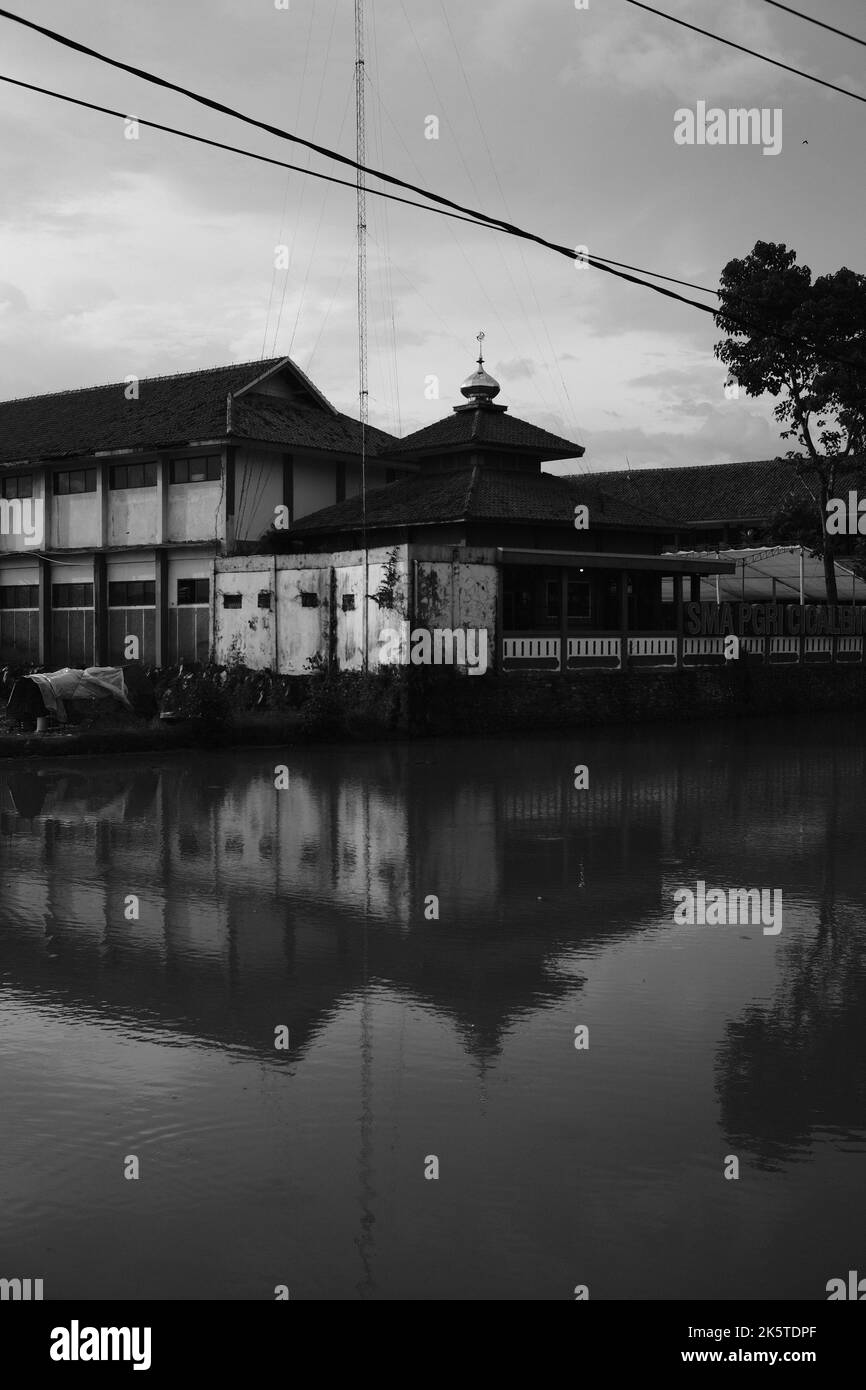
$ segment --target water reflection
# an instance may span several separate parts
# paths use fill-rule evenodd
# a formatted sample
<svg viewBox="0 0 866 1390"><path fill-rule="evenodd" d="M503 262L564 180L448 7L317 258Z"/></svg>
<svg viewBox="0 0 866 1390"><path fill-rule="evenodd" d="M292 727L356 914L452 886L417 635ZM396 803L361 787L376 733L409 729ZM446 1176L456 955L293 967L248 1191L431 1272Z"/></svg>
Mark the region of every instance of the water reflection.
<svg viewBox="0 0 866 1390"><path fill-rule="evenodd" d="M555 1132L570 1136L601 1222L608 1188L619 1177L650 1261L658 1221L642 1206L641 1190L654 1191L663 1208L671 1179L660 1161L636 1162L631 1128L652 1096L643 1124L668 1143L666 1109L694 1127L687 1163L696 1194L706 1188L715 1125L719 1152L736 1152L775 1175L827 1134L838 1144L863 1148L866 1000L860 905L865 881L858 841L866 753L853 719L621 731L485 745L458 742L371 748L65 762L0 772L0 981L17 1020L75 1021L106 1036L250 1062L276 1086L309 1072L354 1167L353 1269L340 1235L324 1242L348 1292L336 1295L323 1273L323 1296L382 1296L406 1283L405 1254L386 1214L401 1182L396 1115L463 1125L522 1125L514 1181L549 1187L566 1200ZM786 926L777 941L753 927L685 932L672 926L673 890L698 878L717 884L782 888ZM569 1094L573 1023L593 1017L579 1120ZM603 1254L601 1228L586 1230L611 1296L660 1296L631 1291L623 1270ZM432 1090L429 1071L406 1060L415 1036L431 1039L452 1089ZM469 1060L480 1089L473 1092L471 1121L448 1052L452 1044ZM476 1195L494 1231L505 1198L494 1182ZM544 1235L553 1284L568 1260L553 1229ZM527 1253L506 1260L500 1296L514 1296ZM535 1113L543 1092L556 1128L538 1149L545 1112ZM184 1135L173 1118L160 1119L150 1138ZM274 1026L290 1027L289 1058L274 1049ZM250 1159L249 1137L237 1144L233 1182ZM574 767L590 765L590 788L575 790ZM273 786L276 762L289 765L289 788ZM279 1126L283 1105L273 1092L267 1122ZM470 1270L463 1297L487 1296ZM680 1269L683 1288L696 1289L694 1269ZM706 1082L687 1067L706 1055ZM10 1094L19 1115L28 1114L21 1089ZM496 1088L512 1087L507 1119ZM94 1091L103 1083L99 1067L87 1075Z"/></svg>

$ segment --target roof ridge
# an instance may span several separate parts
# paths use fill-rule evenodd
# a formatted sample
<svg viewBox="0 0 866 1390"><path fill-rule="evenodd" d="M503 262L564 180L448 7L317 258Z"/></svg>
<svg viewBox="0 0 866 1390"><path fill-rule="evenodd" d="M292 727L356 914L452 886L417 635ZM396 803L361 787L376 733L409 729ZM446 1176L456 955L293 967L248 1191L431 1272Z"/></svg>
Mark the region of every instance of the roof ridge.
<svg viewBox="0 0 866 1390"><path fill-rule="evenodd" d="M469 516L473 494L479 475L479 466L476 461L472 466L471 472L467 487L464 504L464 513Z"/></svg>
<svg viewBox="0 0 866 1390"><path fill-rule="evenodd" d="M221 365L211 367L138 378L139 383L150 382L161 382L185 377L189 378L222 372L240 370L247 367L264 370L285 360L283 356ZM62 389L58 391L34 394L29 396L0 399L0 405L18 404L35 400L46 400L60 396L72 396L97 391L123 387L128 384L125 379L83 387Z"/></svg>

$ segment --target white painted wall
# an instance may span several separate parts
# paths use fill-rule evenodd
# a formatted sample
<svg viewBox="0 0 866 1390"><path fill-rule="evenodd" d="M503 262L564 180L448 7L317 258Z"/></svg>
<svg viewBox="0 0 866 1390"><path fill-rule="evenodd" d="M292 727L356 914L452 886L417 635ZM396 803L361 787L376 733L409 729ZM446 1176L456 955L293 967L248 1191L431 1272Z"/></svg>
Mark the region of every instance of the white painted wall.
<svg viewBox="0 0 866 1390"><path fill-rule="evenodd" d="M108 491L108 544L114 546L155 544L158 540L158 508L157 487L129 489L113 489Z"/></svg>
<svg viewBox="0 0 866 1390"><path fill-rule="evenodd" d="M51 497L49 532L50 540L47 549L99 546L101 513L99 493L85 493L83 494Z"/></svg>
<svg viewBox="0 0 866 1390"><path fill-rule="evenodd" d="M177 542L221 539L221 528L220 515L223 487L219 481L209 482L167 484L168 498L167 541ZM61 498L54 501L65 501L69 499Z"/></svg>
<svg viewBox="0 0 866 1390"><path fill-rule="evenodd" d="M307 558L307 565L277 570L277 628L278 670L285 674L305 674L307 660L317 654L327 657L329 614L330 565L311 569ZM315 607L303 607L301 597L302 591L316 594L319 604Z"/></svg>

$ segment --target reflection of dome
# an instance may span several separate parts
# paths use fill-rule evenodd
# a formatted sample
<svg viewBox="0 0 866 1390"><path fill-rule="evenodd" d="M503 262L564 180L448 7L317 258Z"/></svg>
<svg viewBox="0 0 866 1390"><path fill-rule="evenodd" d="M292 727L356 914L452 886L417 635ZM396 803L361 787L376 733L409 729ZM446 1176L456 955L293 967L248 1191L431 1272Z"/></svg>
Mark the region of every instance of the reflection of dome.
<svg viewBox="0 0 866 1390"><path fill-rule="evenodd" d="M460 389L462 394L470 401L479 401L492 400L500 393L500 384L483 369L482 359L479 357L479 369L466 379Z"/></svg>

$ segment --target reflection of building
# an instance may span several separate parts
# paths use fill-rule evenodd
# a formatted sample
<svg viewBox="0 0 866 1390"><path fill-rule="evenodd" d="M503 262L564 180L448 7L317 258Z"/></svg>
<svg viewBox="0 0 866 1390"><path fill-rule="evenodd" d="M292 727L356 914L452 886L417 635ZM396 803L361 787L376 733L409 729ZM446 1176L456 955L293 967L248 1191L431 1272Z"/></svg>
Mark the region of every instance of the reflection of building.
<svg viewBox="0 0 866 1390"><path fill-rule="evenodd" d="M708 879L728 876L735 861L737 883L781 884L804 900L813 895L817 862L843 842L821 811L836 787L860 788L864 757L836 759L819 744L792 746L789 763L780 764L765 729L730 736L703 728L691 739L661 730L628 744L607 735L594 739L590 789L577 791L559 741L509 745L508 759L490 760L490 748L461 743L447 762L413 745L355 751L348 768L325 750L293 751L288 791L276 792L268 759L251 755L211 764L209 776L192 778L186 759L168 760L130 779L112 766L4 773L0 778L0 830L6 867L0 914L0 964L9 986L116 1017L128 1017L209 1042L273 1053L269 1019L290 1025L293 1051L302 1054L333 1012L369 979L448 1016L474 1056L492 1056L516 1020L567 995L576 983L563 964L575 951L609 945L652 922L669 928L683 847L698 857ZM838 863L836 893L857 899L856 860L845 857ZM439 920L426 920L423 903L430 893L440 898ZM138 922L124 915L130 893L141 899Z"/></svg>

